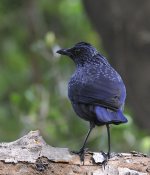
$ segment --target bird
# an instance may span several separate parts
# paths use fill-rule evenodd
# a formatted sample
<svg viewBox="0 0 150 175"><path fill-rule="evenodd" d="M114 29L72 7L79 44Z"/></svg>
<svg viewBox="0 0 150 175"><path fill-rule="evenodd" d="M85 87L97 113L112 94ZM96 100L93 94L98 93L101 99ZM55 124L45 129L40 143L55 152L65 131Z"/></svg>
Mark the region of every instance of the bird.
<svg viewBox="0 0 150 175"><path fill-rule="evenodd" d="M112 124L119 125L117 124L127 123L128 121L123 112L125 103L126 95L126 88L124 83L121 77L117 71L111 66L106 57L105 57L93 46L89 43L81 41L81 42L76 43L73 47L64 49L59 49L56 53L70 57L72 59L76 66L75 70L69 81L68 86L68 96L71 102L73 108L76 114L81 118L89 122L90 127L84 141L82 146L79 151L74 152L78 154L83 161L86 148L85 147L89 136L91 132L95 126L101 126L105 125L107 129L108 141L108 152L106 153L103 152L107 161L110 157L111 148L110 139L110 125Z"/></svg>

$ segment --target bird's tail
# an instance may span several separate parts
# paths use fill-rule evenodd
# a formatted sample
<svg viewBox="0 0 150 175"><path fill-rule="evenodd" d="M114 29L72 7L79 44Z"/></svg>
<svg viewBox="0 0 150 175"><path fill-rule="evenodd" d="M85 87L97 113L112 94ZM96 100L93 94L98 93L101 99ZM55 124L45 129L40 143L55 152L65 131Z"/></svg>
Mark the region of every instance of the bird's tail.
<svg viewBox="0 0 150 175"><path fill-rule="evenodd" d="M124 123L128 122L128 121L124 115L123 114L121 110L120 109L117 111L113 111L104 107L98 106L96 106L95 109L96 116L98 121L102 124L108 124L106 123L111 124L111 123L116 124Z"/></svg>

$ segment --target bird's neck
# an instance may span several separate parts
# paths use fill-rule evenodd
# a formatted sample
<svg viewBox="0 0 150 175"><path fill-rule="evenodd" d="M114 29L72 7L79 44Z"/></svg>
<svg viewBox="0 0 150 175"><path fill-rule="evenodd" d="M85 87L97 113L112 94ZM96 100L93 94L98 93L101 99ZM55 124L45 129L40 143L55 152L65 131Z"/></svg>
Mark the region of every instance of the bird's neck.
<svg viewBox="0 0 150 175"><path fill-rule="evenodd" d="M74 61L77 67L81 67L85 66L89 64L93 65L94 64L100 64L100 59L95 55L99 54L97 52L96 54L91 56L84 54L84 56L83 57L74 59Z"/></svg>

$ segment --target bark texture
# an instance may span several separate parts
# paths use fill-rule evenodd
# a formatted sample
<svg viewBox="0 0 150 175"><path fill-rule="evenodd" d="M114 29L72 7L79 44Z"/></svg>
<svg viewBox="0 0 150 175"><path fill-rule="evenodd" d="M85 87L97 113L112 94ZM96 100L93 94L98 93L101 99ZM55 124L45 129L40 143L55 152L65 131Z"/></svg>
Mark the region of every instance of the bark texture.
<svg viewBox="0 0 150 175"><path fill-rule="evenodd" d="M36 175L40 174L45 175L83 175L81 174L90 175L129 175L127 174L134 175L150 175L150 157L147 156L140 153L133 152L131 153L120 153L114 156L110 159L105 167L100 164L103 162L103 157L101 153L87 152L85 156L85 161L81 163L79 156L71 154L67 148L57 148L47 145L46 143L40 135L38 131L31 131L31 132L19 139L13 142L7 143L0 143L0 175Z"/></svg>
<svg viewBox="0 0 150 175"><path fill-rule="evenodd" d="M105 49L109 55L112 63L123 77L125 81L127 89L127 101L129 105L134 112L135 120L140 127L142 127L150 132L150 115L150 106L149 108L150 100L150 95L149 91L150 87L150 28L150 15L149 11L150 5L150 1L148 0L140 1L142 0L87 0L83 0L84 7L91 21L100 35Z"/></svg>

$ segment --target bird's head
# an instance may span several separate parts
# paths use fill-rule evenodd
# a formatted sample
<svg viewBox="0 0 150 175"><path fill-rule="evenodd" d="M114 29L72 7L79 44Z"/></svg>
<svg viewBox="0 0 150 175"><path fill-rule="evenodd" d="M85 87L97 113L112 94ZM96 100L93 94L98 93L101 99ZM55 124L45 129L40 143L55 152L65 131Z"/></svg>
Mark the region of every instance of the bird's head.
<svg viewBox="0 0 150 175"><path fill-rule="evenodd" d="M56 52L62 55L66 55L70 57L76 64L84 64L84 63L92 60L93 56L97 54L98 53L96 49L90 44L85 42L80 42L76 44L71 48L63 49L61 49Z"/></svg>

